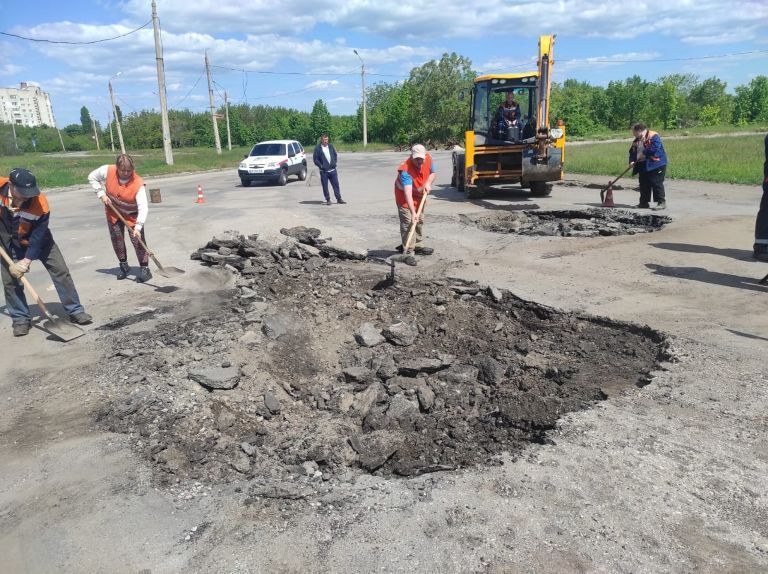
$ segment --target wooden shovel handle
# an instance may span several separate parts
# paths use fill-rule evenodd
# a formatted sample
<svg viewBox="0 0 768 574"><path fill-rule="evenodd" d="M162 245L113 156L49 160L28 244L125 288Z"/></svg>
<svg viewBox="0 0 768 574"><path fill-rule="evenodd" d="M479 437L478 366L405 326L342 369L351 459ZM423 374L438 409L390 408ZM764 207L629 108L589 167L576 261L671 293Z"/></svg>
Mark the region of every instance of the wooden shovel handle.
<svg viewBox="0 0 768 574"><path fill-rule="evenodd" d="M406 242L403 248L404 255L409 249L412 240L415 233L416 227L422 214L427 201L428 193L424 193L418 208L416 215L413 220L410 227L409 232L406 238Z"/></svg>
<svg viewBox="0 0 768 574"><path fill-rule="evenodd" d="M21 281L25 288L32 296L45 315L49 320L54 321L54 319L50 313L42 300L25 276L21 276ZM12 259L4 249L0 246L0 255L10 267L14 262Z"/></svg>
<svg viewBox="0 0 768 574"><path fill-rule="evenodd" d="M122 215L114 206L111 202L107 205L119 219L132 233L133 227ZM148 253L153 258L153 253L149 249L143 241L139 235L137 239L142 246Z"/></svg>

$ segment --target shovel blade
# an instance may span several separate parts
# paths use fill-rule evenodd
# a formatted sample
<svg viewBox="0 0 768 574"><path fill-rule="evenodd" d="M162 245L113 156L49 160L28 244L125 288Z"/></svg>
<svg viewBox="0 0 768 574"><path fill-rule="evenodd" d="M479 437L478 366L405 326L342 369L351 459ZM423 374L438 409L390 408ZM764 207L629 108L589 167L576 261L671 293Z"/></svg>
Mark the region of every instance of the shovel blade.
<svg viewBox="0 0 768 574"><path fill-rule="evenodd" d="M157 269L157 273L162 276L167 278L171 278L179 276L184 274L185 272L184 270L174 267L160 267Z"/></svg>
<svg viewBox="0 0 768 574"><path fill-rule="evenodd" d="M62 319L55 318L55 319L46 321L41 325L45 330L64 341L67 342L84 335L85 331L79 327L69 322Z"/></svg>

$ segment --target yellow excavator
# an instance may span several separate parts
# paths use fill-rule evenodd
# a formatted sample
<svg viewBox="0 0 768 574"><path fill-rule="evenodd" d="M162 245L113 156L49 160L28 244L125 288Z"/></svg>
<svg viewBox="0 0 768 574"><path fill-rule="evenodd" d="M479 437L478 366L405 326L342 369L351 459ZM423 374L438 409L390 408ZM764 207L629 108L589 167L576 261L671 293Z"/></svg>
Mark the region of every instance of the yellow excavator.
<svg viewBox="0 0 768 574"><path fill-rule="evenodd" d="M465 149L453 151L453 166L452 186L474 198L481 198L491 186L518 183L536 196L550 195L552 187L549 182L562 180L565 151L565 127L560 120L556 127L550 127L549 120L550 95L555 35L539 37L538 71L533 72L484 75L475 78L470 99L470 123L465 135Z"/></svg>

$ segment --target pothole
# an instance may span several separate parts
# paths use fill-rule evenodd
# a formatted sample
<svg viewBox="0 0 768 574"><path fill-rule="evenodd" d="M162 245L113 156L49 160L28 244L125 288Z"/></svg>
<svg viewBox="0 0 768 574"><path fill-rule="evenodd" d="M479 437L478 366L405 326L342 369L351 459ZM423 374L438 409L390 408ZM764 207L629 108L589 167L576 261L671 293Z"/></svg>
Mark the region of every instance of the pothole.
<svg viewBox="0 0 768 574"><path fill-rule="evenodd" d="M128 435L135 449L150 461L161 484L187 478L209 483L251 478L255 493L265 497L304 498L328 481L358 473L409 476L495 462L502 453L518 454L529 442L543 442L562 414L587 408L621 390L648 382L652 368L668 357L665 337L647 327L566 313L519 299L508 292L459 281L398 277L390 288L373 290L383 277L380 266L325 256L318 249L290 239L278 247L230 232L227 242L215 239L192 256L210 265L227 266L236 276L236 288L214 308L183 320L161 320L151 332L127 333L118 329L104 333L110 361L102 361L87 375L111 398L98 417L104 428Z"/></svg>
<svg viewBox="0 0 768 574"><path fill-rule="evenodd" d="M652 213L639 213L610 209L590 209L586 210L532 211L506 211L461 216L463 222L474 225L483 230L491 232L535 236L587 237L629 235L652 232L660 229L673 220L669 217Z"/></svg>

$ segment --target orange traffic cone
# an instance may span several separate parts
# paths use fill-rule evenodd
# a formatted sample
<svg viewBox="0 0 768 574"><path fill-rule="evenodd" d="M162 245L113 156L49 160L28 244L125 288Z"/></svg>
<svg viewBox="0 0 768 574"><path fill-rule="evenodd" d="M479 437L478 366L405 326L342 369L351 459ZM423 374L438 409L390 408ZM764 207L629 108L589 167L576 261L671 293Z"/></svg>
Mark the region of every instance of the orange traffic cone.
<svg viewBox="0 0 768 574"><path fill-rule="evenodd" d="M605 191L605 196L602 202L602 207L614 207L613 192L612 187L612 183L610 183Z"/></svg>
<svg viewBox="0 0 768 574"><path fill-rule="evenodd" d="M197 190L197 199L195 203L200 204L206 203L205 202L203 194L203 190L202 185L198 185Z"/></svg>

